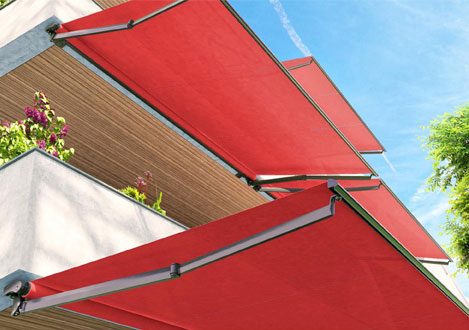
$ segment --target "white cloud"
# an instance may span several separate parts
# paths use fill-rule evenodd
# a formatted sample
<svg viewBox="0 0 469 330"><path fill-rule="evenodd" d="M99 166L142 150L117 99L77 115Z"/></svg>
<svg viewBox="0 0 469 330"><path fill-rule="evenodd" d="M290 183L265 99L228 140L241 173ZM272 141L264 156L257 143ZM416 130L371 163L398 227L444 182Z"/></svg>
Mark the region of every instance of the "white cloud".
<svg viewBox="0 0 469 330"><path fill-rule="evenodd" d="M308 48L303 42L292 25L283 6L279 0L268 0L272 5L277 13L282 24L282 25L287 32L290 38L296 47L306 56L310 56L312 54Z"/></svg>

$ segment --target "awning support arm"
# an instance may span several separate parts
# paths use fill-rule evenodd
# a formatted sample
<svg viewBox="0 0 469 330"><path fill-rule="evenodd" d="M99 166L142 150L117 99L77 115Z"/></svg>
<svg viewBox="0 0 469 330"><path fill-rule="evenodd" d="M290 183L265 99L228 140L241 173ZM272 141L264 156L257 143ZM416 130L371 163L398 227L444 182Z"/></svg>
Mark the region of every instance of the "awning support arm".
<svg viewBox="0 0 469 330"><path fill-rule="evenodd" d="M70 38L86 36L90 35L99 34L131 29L136 26L144 22L169 10L181 4L188 0L177 0L161 8L142 17L135 20L131 19L128 22L124 23L100 27L73 31L60 33L56 34L54 30L58 29L58 24L51 28L50 26L46 31L51 35L51 41L58 41Z"/></svg>
<svg viewBox="0 0 469 330"><path fill-rule="evenodd" d="M292 193L299 192L304 190L303 188L299 188L277 187L264 187L254 186L255 190L260 192L279 193ZM378 185L363 186L353 187L344 188L345 190L349 192L360 191L366 191L377 190L380 188L381 184L380 182Z"/></svg>
<svg viewBox="0 0 469 330"><path fill-rule="evenodd" d="M23 298L28 292L25 288L30 283L15 282L8 286L4 291L4 295L8 295L15 300L15 307L11 314L13 316L36 310L62 305L135 288L169 280L178 278L184 274L254 247L324 219L331 217L334 213L334 206L337 196L332 194L329 205L328 205L284 223L271 228L224 247L181 264L174 263L168 267L158 269L135 275L63 292L28 301Z"/></svg>
<svg viewBox="0 0 469 330"><path fill-rule="evenodd" d="M299 192L305 190L302 188L293 188L273 187L261 187L255 186L257 187L254 187L256 191L262 192L275 193L292 193Z"/></svg>
<svg viewBox="0 0 469 330"><path fill-rule="evenodd" d="M344 189L349 192L359 191L363 191L378 190L381 186L381 181L378 185L362 186L352 187L348 187Z"/></svg>
<svg viewBox="0 0 469 330"><path fill-rule="evenodd" d="M310 174L288 175L257 175L255 180L251 182L253 186L259 186L265 184L270 184L275 183L296 181L313 180L326 180L330 179L339 180L370 180L373 176L372 172L365 174Z"/></svg>

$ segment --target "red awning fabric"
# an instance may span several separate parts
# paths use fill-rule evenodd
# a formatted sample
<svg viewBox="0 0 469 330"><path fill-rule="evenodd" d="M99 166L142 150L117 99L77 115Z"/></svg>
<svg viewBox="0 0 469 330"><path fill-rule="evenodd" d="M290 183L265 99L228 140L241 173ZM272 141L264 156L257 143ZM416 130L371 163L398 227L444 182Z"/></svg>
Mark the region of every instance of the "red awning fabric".
<svg viewBox="0 0 469 330"><path fill-rule="evenodd" d="M284 67L265 49L259 41L230 9L228 4L218 1L193 1L189 0L129 30L72 38L67 41L88 58L135 93L168 118L234 167L253 180L257 174L282 174L369 173L373 171L348 141L344 140L328 119L320 113L293 82ZM141 17L166 5L172 1L130 1L123 4L65 24L58 32L73 31L122 23Z"/></svg>
<svg viewBox="0 0 469 330"><path fill-rule="evenodd" d="M450 259L444 251L399 199L395 196L387 185L382 184L378 190L362 191L357 191L351 192L351 195L371 214L417 258L425 258L438 259L444 261ZM341 183L346 187L357 186L358 182Z"/></svg>
<svg viewBox="0 0 469 330"><path fill-rule="evenodd" d="M311 97L315 101L338 128L360 152L369 153L379 153L384 151L384 148L371 131L362 120L342 94L325 72L311 55L307 57L283 62L283 64Z"/></svg>
<svg viewBox="0 0 469 330"><path fill-rule="evenodd" d="M164 329L410 329L467 329L469 320L466 314L417 268L383 235L343 200L336 203L334 216L328 218L235 255L185 274L180 278L67 305L65 308L104 319L139 328ZM324 184L316 187L143 246L78 267L34 281L35 292L29 297L36 298L55 292L64 291L165 267L175 262L182 263L328 205L333 192Z"/></svg>
<svg viewBox="0 0 469 330"><path fill-rule="evenodd" d="M373 216L377 219L384 228L388 231L417 258L426 258L437 259L443 262L448 262L450 259L446 253L405 206L385 183L379 179L366 180L368 181L346 180L341 180L340 184L346 188L369 186L379 186L378 190L353 191L349 193L357 200L357 202L362 206ZM273 186L287 188L299 188L306 189L321 184L321 181L294 181L269 185L267 186ZM278 198L289 196L289 193L274 193L273 195Z"/></svg>

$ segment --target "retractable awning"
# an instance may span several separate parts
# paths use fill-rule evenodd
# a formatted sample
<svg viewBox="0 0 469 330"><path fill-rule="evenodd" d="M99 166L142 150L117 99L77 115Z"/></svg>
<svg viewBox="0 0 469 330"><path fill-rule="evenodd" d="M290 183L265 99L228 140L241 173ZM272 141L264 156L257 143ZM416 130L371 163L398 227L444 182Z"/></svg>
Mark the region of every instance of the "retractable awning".
<svg viewBox="0 0 469 330"><path fill-rule="evenodd" d="M343 189L335 184L324 184L167 238L32 282L26 303L19 310L25 312L100 295L90 299L64 305L67 309L138 328L167 329L367 329L466 329L469 324L468 309ZM245 247L241 252L235 250Z"/></svg>
<svg viewBox="0 0 469 330"><path fill-rule="evenodd" d="M339 182L356 200L363 207L373 216L397 239L416 257L422 260L430 260L438 263L447 264L451 259L440 246L392 191L381 179L372 179L367 181L347 180L340 180ZM301 191L317 185L321 184L321 181L308 181L301 180L275 183L265 185L268 189L264 190L271 192L275 197L280 198L291 195L291 193L286 192L277 192L271 188L289 189L293 192Z"/></svg>
<svg viewBox="0 0 469 330"><path fill-rule="evenodd" d="M337 127L361 153L381 153L385 149L356 112L337 87L312 56L302 58L282 62L283 64L306 91L310 95Z"/></svg>
<svg viewBox="0 0 469 330"><path fill-rule="evenodd" d="M441 263L448 263L451 259L440 246L413 215L384 182L376 180L381 182L380 188L376 190L352 191L351 195L391 233L415 256L421 260L431 260ZM345 187L349 187L358 186L356 182L349 181L343 183Z"/></svg>
<svg viewBox="0 0 469 330"><path fill-rule="evenodd" d="M243 21L225 1L132 1L65 24L57 31L56 40L66 38L69 44L151 106L250 179L259 174L324 174L329 173L362 174L374 173L361 156L314 102L296 83L285 68L268 50Z"/></svg>

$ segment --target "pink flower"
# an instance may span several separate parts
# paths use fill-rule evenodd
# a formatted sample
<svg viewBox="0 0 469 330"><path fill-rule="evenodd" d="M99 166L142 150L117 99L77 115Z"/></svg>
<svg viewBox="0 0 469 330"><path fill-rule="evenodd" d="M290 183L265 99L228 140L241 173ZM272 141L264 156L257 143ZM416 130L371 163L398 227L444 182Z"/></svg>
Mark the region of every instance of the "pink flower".
<svg viewBox="0 0 469 330"><path fill-rule="evenodd" d="M49 142L52 144L56 143L57 139L57 137L55 133L51 133L50 137L49 138Z"/></svg>
<svg viewBox="0 0 469 330"><path fill-rule="evenodd" d="M141 193L144 193L146 190L147 184L144 178L143 178L139 176L137 179L135 183L138 191Z"/></svg>
<svg viewBox="0 0 469 330"><path fill-rule="evenodd" d="M39 140L38 142L37 140L37 144L39 148L40 149L45 150L46 148L46 142L43 140Z"/></svg>
<svg viewBox="0 0 469 330"><path fill-rule="evenodd" d="M33 118L36 111L37 110L28 106L24 108L24 112L28 119L29 118Z"/></svg>
<svg viewBox="0 0 469 330"><path fill-rule="evenodd" d="M65 125L61 130L59 134L59 137L62 138L66 137L67 133L68 135L69 126L67 125Z"/></svg>
<svg viewBox="0 0 469 330"><path fill-rule="evenodd" d="M147 181L151 182L152 180L152 173L150 171L146 171L145 170L144 175Z"/></svg>
<svg viewBox="0 0 469 330"><path fill-rule="evenodd" d="M39 123L44 127L46 127L48 123L48 119L45 113L44 112L40 112L39 115Z"/></svg>

